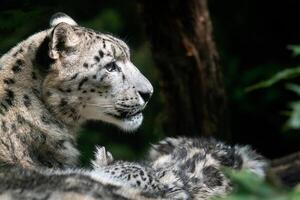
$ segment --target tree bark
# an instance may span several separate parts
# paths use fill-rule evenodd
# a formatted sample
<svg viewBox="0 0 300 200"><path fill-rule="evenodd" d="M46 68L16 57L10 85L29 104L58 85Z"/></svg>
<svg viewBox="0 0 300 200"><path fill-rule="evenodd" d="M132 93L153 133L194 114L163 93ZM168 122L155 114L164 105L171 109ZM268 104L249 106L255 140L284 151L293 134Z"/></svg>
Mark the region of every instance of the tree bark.
<svg viewBox="0 0 300 200"><path fill-rule="evenodd" d="M213 136L225 139L228 139L228 131L226 111L226 100L223 80L217 50L212 35L212 26L206 0L169 0L159 1L140 0L141 10L145 21L146 31L150 39L153 57L160 75L160 84L162 92L164 96L167 115L166 132L170 135L192 135Z"/></svg>

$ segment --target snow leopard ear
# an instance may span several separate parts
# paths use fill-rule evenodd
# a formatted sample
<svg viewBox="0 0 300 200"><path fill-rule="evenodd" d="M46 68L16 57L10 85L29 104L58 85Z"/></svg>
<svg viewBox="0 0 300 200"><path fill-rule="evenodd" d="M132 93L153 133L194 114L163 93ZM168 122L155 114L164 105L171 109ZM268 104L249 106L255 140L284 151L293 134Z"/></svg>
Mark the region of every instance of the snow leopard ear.
<svg viewBox="0 0 300 200"><path fill-rule="evenodd" d="M64 23L74 26L78 24L69 16L64 13L60 12L53 14L52 17L50 19L50 26L53 27L59 24L60 23L64 22Z"/></svg>
<svg viewBox="0 0 300 200"><path fill-rule="evenodd" d="M58 59L62 56L63 57L75 51L74 51L76 47L79 43L80 42L80 38L76 33L71 25L67 23L63 22L62 22L57 25L54 28L50 37L50 42L49 47L50 49L49 54L50 58L54 59Z"/></svg>

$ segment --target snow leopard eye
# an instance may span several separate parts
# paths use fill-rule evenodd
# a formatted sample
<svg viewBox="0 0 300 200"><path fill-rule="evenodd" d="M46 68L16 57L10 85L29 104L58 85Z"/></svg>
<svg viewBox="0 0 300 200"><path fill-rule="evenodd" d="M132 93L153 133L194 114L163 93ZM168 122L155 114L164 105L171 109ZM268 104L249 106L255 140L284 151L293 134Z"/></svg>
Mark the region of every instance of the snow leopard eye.
<svg viewBox="0 0 300 200"><path fill-rule="evenodd" d="M117 71L118 71L119 67L118 66L115 62L111 62L112 63L108 63L106 66L105 64L105 69L110 72Z"/></svg>

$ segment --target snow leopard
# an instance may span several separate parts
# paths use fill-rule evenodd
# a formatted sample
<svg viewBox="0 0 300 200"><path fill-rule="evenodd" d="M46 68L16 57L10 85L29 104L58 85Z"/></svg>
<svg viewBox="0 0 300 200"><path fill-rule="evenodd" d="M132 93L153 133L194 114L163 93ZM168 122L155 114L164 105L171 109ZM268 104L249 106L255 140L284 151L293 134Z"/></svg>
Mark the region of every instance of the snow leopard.
<svg viewBox="0 0 300 200"><path fill-rule="evenodd" d="M223 143L211 138L193 138L179 137L177 138L166 138L151 148L148 158L139 162L133 162L118 160L114 160L112 155L103 147L97 147L95 154L95 159L91 161L92 165L91 169L45 170L29 170L25 171L17 168L5 168L0 171L0 200L3 196L8 199L75 199L130 199L134 200L147 199L203 200L207 200L213 197L223 197L231 191L233 187L230 181L225 175L222 168L225 167L235 170L247 170L251 172L255 175L263 178L268 164L266 160L248 146L231 146Z"/></svg>
<svg viewBox="0 0 300 200"><path fill-rule="evenodd" d="M57 13L50 20L50 28L32 35L18 44L0 58L0 176L0 199L141 199L207 199L211 196L221 196L230 191L230 183L221 170L222 165L237 169L248 169L259 175L263 176L266 163L259 156L247 147L230 147L214 140L181 138L168 138L153 146L148 158L141 162L114 161L112 155L102 148L97 149L92 169L80 169L77 164L79 153L76 147L76 135L81 124L89 120L98 120L113 124L126 131L132 131L138 128L144 119L142 113L153 93L153 86L134 65L131 61L129 48L126 43L114 36L80 26L71 18L63 13Z"/></svg>
<svg viewBox="0 0 300 200"><path fill-rule="evenodd" d="M109 182L121 182L121 184L140 189L142 194L159 194L168 199L208 199L211 197L224 196L232 190L232 186L230 181L225 175L223 171L225 167L235 170L247 170L255 175L263 178L268 165L267 161L263 157L248 146L240 146L238 145L232 146L216 140L212 138L193 138L179 137L177 138L167 138L152 146L148 158L144 162L140 163L121 161L114 161L110 152L106 152L105 147L97 148L95 155L95 160L92 161L93 169L92 173L94 178L103 179Z"/></svg>
<svg viewBox="0 0 300 200"><path fill-rule="evenodd" d="M98 32L78 25L72 18L62 13L57 13L50 19L50 28L32 35L18 44L0 58L0 163L19 165L25 168L47 167L54 168L65 168L76 166L79 154L76 145L76 138L80 125L89 120L97 120L113 124L126 131L132 131L138 128L143 120L143 111L153 93L153 88L151 84L130 60L130 50L126 43L111 35Z"/></svg>

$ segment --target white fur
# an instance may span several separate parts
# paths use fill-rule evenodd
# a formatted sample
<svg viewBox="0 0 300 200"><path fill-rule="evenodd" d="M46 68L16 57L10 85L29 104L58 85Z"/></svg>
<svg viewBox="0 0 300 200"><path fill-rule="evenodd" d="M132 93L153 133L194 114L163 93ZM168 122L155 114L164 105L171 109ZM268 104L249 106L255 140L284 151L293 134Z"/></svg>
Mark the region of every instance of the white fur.
<svg viewBox="0 0 300 200"><path fill-rule="evenodd" d="M242 170L243 169L248 170L257 175L261 177L265 177L265 169L266 169L268 165L267 161L263 160L259 160L252 157L253 153L251 155L251 151L254 151L248 146L241 146L243 147L238 147L237 150L241 156L243 160Z"/></svg>
<svg viewBox="0 0 300 200"><path fill-rule="evenodd" d="M53 27L59 24L59 23L63 23L63 22L73 26L77 25L77 23L70 17L66 15L61 16L56 18L54 18L50 20L50 26Z"/></svg>

